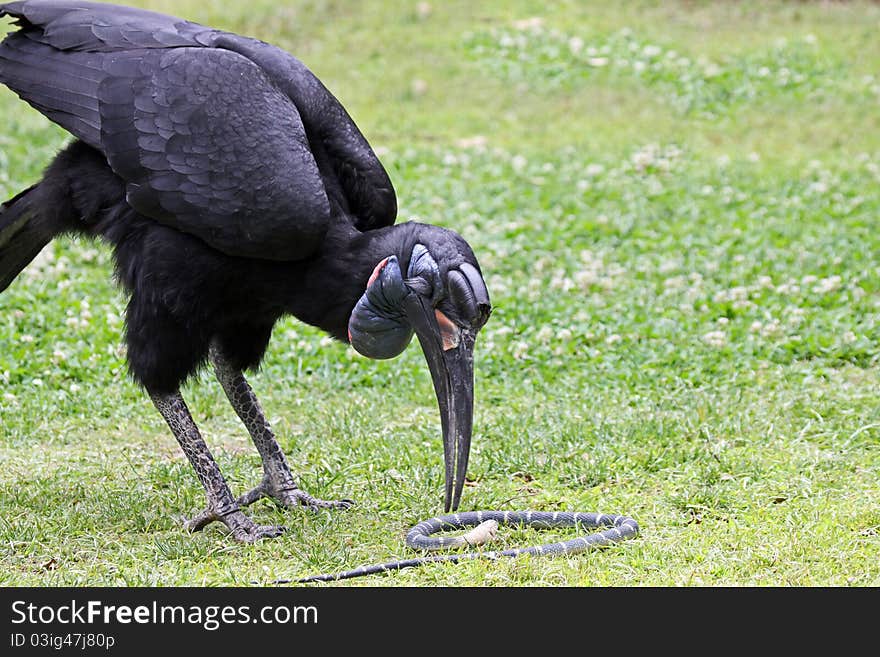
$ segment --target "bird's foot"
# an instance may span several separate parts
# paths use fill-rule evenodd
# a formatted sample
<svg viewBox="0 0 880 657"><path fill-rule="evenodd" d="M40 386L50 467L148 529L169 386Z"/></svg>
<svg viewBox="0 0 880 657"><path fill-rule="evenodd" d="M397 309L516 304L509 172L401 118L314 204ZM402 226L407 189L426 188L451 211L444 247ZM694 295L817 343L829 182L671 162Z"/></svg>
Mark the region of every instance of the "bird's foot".
<svg viewBox="0 0 880 657"><path fill-rule="evenodd" d="M200 531L208 524L214 521L223 522L230 530L234 539L241 542L251 543L264 538L274 538L279 536L287 529L283 526L269 525L258 525L239 509L223 514L207 509L184 523L185 528L192 532Z"/></svg>
<svg viewBox="0 0 880 657"><path fill-rule="evenodd" d="M237 503L241 506L247 506L264 497L270 497L284 508L292 508L303 506L313 511L324 509L349 509L355 502L349 499L333 500L324 500L315 498L292 483L278 484L266 476L262 481L258 486L239 497Z"/></svg>

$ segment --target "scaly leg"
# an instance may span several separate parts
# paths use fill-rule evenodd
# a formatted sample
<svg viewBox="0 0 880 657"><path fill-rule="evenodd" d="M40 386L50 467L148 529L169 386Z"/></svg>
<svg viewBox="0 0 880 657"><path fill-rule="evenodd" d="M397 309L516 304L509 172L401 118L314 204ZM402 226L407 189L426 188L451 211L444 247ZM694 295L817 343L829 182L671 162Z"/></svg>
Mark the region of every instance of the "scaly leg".
<svg viewBox="0 0 880 657"><path fill-rule="evenodd" d="M239 505L246 506L263 497L270 497L286 508L302 505L313 510L324 508L349 508L354 502L347 499L328 501L315 498L299 488L295 481L282 451L253 391L240 370L231 365L223 355L220 348L214 343L210 352L217 379L221 384L231 404L245 425L262 459L264 475L260 484L237 499Z"/></svg>
<svg viewBox="0 0 880 657"><path fill-rule="evenodd" d="M186 523L186 528L193 532L201 530L204 526L215 520L223 522L231 531L235 539L245 542L252 542L261 538L276 537L284 531L284 527L257 525L241 511L239 503L235 500L217 464L202 437L181 395L177 392L169 395L151 395L151 399L169 426L194 469L206 492L208 500L207 509Z"/></svg>

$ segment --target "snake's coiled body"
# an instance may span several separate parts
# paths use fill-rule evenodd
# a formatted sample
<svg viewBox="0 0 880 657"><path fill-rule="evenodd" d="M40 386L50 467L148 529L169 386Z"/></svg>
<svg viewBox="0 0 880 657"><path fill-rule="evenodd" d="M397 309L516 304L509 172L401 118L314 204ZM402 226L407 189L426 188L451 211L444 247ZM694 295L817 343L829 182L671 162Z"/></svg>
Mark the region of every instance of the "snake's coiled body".
<svg viewBox="0 0 880 657"><path fill-rule="evenodd" d="M421 550L433 550L450 548L472 543L465 537L431 537L435 532L463 529L491 521L501 524L548 528L581 526L607 529L570 540L536 546L498 551L485 551L429 556L366 566L338 573L317 575L295 580L299 583L334 581L440 562L455 562L477 559L493 559L523 555L551 555L579 553L594 547L604 546L638 535L639 527L635 520L626 516L599 513L516 511L474 511L440 516L421 521L408 532L406 542L409 547ZM276 584L290 583L292 580L276 580Z"/></svg>

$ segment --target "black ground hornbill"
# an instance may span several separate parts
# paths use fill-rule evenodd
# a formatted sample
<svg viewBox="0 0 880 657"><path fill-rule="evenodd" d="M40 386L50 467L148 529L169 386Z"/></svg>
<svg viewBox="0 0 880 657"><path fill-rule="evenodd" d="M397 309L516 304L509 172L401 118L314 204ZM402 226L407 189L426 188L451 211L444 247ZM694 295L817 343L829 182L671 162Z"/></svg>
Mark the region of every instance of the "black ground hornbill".
<svg viewBox="0 0 880 657"><path fill-rule="evenodd" d="M299 488L243 371L260 364L276 321L286 313L325 331L373 359L399 355L416 333L429 365L441 412L446 468L446 509L458 507L467 466L472 428L474 339L491 312L488 293L472 249L451 230L412 222L394 225L397 209L394 188L376 156L341 104L298 59L264 42L144 10L75 0L29 0L0 4L0 14L15 18L17 28L0 43L0 81L77 138L50 163L41 181L0 206L0 288L1 292L53 237L67 233L100 237L113 246L117 278L130 296L125 318L128 367L169 425L207 492L207 509L187 523L194 531L215 520L225 523L237 539L247 541L278 534L282 528L256 525L240 508L267 495L286 507L348 507L350 500L320 501ZM259 486L235 499L179 394L180 385L206 361L211 361L218 379L262 456L264 475Z"/></svg>

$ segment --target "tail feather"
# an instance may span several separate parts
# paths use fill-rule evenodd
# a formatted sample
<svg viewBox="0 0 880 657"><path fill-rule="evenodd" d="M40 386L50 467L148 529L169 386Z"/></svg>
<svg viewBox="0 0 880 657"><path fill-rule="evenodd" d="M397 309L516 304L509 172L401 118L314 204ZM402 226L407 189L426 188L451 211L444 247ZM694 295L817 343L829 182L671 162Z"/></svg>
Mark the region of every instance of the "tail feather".
<svg viewBox="0 0 880 657"><path fill-rule="evenodd" d="M33 198L36 186L25 190L0 206L0 292L4 291L12 282L52 239L57 233L49 223L41 218Z"/></svg>

